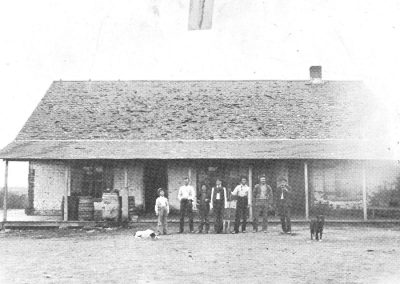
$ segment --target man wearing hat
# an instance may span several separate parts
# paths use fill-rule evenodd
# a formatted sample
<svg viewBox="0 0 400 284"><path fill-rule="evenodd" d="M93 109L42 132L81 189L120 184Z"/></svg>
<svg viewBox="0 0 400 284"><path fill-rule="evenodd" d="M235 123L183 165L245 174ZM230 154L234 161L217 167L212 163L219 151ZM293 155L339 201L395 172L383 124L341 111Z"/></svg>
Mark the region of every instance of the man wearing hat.
<svg viewBox="0 0 400 284"><path fill-rule="evenodd" d="M217 178L216 182L216 186L212 188L211 197L211 203L210 208L214 210L215 220L214 227L215 233L219 234L222 233L223 229L223 218L225 206L227 203L227 195L226 188L222 186L222 182L221 179Z"/></svg>
<svg viewBox="0 0 400 284"><path fill-rule="evenodd" d="M278 196L277 197L278 206L281 223L283 232L286 233L291 234L291 222L290 217L291 197L291 193L292 189L291 188L288 184L286 179L285 178L281 178L280 180L280 184L277 191Z"/></svg>
<svg viewBox="0 0 400 284"><path fill-rule="evenodd" d="M259 183L255 185L253 192L254 204L253 229L254 233L258 231L258 220L260 216L263 218L262 227L263 232L267 232L268 219L267 221L268 210L272 204L273 196L272 189L266 182L266 176L262 175Z"/></svg>

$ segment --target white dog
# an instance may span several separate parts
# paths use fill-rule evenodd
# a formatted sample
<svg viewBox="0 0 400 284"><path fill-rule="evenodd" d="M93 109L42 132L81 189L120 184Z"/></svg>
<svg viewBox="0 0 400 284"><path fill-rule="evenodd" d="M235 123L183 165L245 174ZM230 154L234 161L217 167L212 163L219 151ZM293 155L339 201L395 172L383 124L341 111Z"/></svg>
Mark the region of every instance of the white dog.
<svg viewBox="0 0 400 284"><path fill-rule="evenodd" d="M148 229L144 231L137 231L135 234L135 238L146 239L150 238L154 240L157 239L158 239L158 237L153 230Z"/></svg>

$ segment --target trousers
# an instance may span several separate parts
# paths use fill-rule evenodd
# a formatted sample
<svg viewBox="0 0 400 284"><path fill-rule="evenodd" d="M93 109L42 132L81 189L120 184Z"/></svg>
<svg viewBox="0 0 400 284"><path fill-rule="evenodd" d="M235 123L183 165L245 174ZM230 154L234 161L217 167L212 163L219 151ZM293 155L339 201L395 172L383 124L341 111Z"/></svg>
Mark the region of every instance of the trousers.
<svg viewBox="0 0 400 284"><path fill-rule="evenodd" d="M159 234L164 233L162 234L167 234L167 213L168 215L167 208L165 207L160 207L158 210L158 219L157 230Z"/></svg>
<svg viewBox="0 0 400 284"><path fill-rule="evenodd" d="M242 218L242 231L246 231L247 215L248 205L248 201L247 196L243 197L238 197L237 202L237 204L235 216L235 223L234 230L237 234L239 231L240 221Z"/></svg>
<svg viewBox="0 0 400 284"><path fill-rule="evenodd" d="M222 233L223 229L223 219L224 209L224 205L223 201L217 200L215 201L214 202L214 210L215 218L214 229L216 233Z"/></svg>
<svg viewBox="0 0 400 284"><path fill-rule="evenodd" d="M184 230L184 221L185 215L187 215L189 219L189 228L192 233L193 229L193 215L192 200L184 199L183 198L180 202L180 232L182 233Z"/></svg>
<svg viewBox="0 0 400 284"><path fill-rule="evenodd" d="M205 227L205 231L208 232L209 230L209 217L208 219L210 208L209 204L204 204L199 206L199 210L200 220L199 231L202 232L203 230L204 225Z"/></svg>
<svg viewBox="0 0 400 284"><path fill-rule="evenodd" d="M279 212L281 221L282 231L286 233L287 232L291 232L291 227L290 210L290 206L287 202L283 201L282 200L279 204Z"/></svg>
<svg viewBox="0 0 400 284"><path fill-rule="evenodd" d="M253 214L253 229L257 231L258 229L259 222L259 217L262 217L262 230L267 230L268 224L268 208L269 210L268 202L267 200L259 199L261 200L256 200L254 209Z"/></svg>

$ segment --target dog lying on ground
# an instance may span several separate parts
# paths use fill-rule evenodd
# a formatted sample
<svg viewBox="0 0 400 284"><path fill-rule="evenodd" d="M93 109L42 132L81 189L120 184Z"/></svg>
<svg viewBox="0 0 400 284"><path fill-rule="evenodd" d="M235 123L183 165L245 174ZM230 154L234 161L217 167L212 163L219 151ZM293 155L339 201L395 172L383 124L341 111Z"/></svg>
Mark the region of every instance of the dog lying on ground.
<svg viewBox="0 0 400 284"><path fill-rule="evenodd" d="M152 240L158 239L158 237L153 230L148 229L144 231L137 231L135 234L135 238L146 239L154 239Z"/></svg>
<svg viewBox="0 0 400 284"><path fill-rule="evenodd" d="M310 224L310 230L311 240L313 240L313 236L315 235L315 239L318 240L322 240L322 236L323 232L325 217L322 215L317 215L315 218L311 219Z"/></svg>

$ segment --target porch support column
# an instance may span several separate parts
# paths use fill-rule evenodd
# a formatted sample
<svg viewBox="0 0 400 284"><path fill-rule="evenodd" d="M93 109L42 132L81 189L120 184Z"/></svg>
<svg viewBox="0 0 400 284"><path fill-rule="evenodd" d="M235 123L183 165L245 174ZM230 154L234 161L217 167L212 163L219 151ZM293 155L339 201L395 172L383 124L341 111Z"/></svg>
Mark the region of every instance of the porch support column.
<svg viewBox="0 0 400 284"><path fill-rule="evenodd" d="M6 222L7 220L7 208L8 190L8 160L5 160L5 170L4 187L4 192L3 209L3 222Z"/></svg>
<svg viewBox="0 0 400 284"><path fill-rule="evenodd" d="M308 178L308 166L307 162L304 162L304 179L305 185L304 183L305 195L305 219L308 220L309 220L309 195Z"/></svg>
<svg viewBox="0 0 400 284"><path fill-rule="evenodd" d="M366 177L366 168L365 163L363 160L362 169L362 183L363 201L363 213L364 221L367 221L367 194Z"/></svg>
<svg viewBox="0 0 400 284"><path fill-rule="evenodd" d="M124 222L128 221L129 217L128 198L128 194L129 190L128 185L128 166L125 166L124 169L124 190L123 190L121 195L122 199L122 206L121 210L122 210L121 214L122 220L120 221Z"/></svg>
<svg viewBox="0 0 400 284"><path fill-rule="evenodd" d="M250 189L248 195L249 193L249 217L250 221L253 221L253 206L252 187L253 189L252 182L252 172L253 168L252 165L249 165L248 179L249 183L249 187Z"/></svg>
<svg viewBox="0 0 400 284"><path fill-rule="evenodd" d="M68 221L68 196L70 192L70 185L71 187L70 178L70 171L71 173L70 164L68 163L66 164L65 177L65 182L64 201L64 221Z"/></svg>

